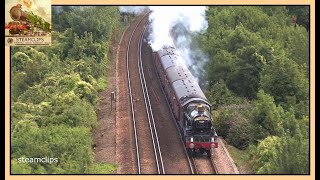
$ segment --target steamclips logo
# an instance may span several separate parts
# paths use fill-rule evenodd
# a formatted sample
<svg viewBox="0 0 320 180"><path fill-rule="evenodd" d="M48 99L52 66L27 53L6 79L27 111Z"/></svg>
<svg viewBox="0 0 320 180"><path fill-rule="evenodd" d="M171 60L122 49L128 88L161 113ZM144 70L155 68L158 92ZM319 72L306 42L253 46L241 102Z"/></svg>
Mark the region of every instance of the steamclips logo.
<svg viewBox="0 0 320 180"><path fill-rule="evenodd" d="M39 158L40 157L34 158L21 157L17 159L18 161L18 163L47 163L51 164L54 163L58 163L58 158L45 157Z"/></svg>

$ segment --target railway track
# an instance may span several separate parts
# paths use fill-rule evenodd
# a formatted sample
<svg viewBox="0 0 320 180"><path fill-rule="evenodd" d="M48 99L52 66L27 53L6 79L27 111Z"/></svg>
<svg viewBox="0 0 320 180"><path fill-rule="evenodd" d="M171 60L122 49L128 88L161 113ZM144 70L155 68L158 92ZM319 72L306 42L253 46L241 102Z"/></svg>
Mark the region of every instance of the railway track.
<svg viewBox="0 0 320 180"><path fill-rule="evenodd" d="M218 172L214 163L213 164L212 156L210 159L206 156L198 157L193 157L190 155L189 154L185 148L184 149L185 157L186 157L188 161L191 174L217 174L217 172ZM180 140L184 147L184 143L182 140L182 136L178 127L176 123L174 122L176 126L176 130L178 131L180 136ZM166 98L167 104L169 106L170 106L168 101ZM171 111L172 119L174 119L173 115ZM164 94L164 90L162 88L162 90ZM160 80L158 78L159 82L160 84Z"/></svg>
<svg viewBox="0 0 320 180"><path fill-rule="evenodd" d="M198 157L194 157L190 156L185 148L184 143L182 140L182 136L180 132L179 128L176 122L174 122L176 129L177 132L179 132L180 138L180 142L183 146L184 153L186 158L187 159L191 174L216 174L217 172L216 168L213 162L212 157L211 158L207 158L207 156ZM175 121L174 115L173 114L171 110L170 113L173 121ZM169 102L167 98L165 98L166 100L167 106L170 107L170 106ZM163 86L161 89L163 94L165 94L164 91ZM161 83L159 77L158 79L157 77L159 84Z"/></svg>
<svg viewBox="0 0 320 180"><path fill-rule="evenodd" d="M179 129L178 125L175 123L177 122L172 122L175 124L176 130L178 133L179 131L179 136L180 142L183 146L184 152L186 159L187 159L191 174L198 174L196 169L195 164L192 157L190 157L187 151L184 146L185 146L183 141L182 140L182 136ZM171 110L170 112L172 113L170 113L172 117L171 119L174 121L175 121L174 115L173 114ZM167 107L168 106L170 106L168 99L166 98ZM161 88L163 93L164 93L164 89L162 88ZM159 82L160 84L160 82L159 78L157 78Z"/></svg>
<svg viewBox="0 0 320 180"><path fill-rule="evenodd" d="M126 62L128 85L130 101L131 111L131 115L134 132L134 137L136 153L136 165L138 174L165 174L165 171L158 137L151 104L145 79L144 74L142 67L141 55L141 51L143 36L145 32L147 26L145 26L147 20L148 14L146 14L135 27L131 34L127 47ZM132 86L132 84L140 84L140 86ZM143 96L143 100L139 99Z"/></svg>
<svg viewBox="0 0 320 180"><path fill-rule="evenodd" d="M167 99L163 100L159 99L159 95L163 96L163 89L159 88L154 88L160 85L154 86L155 82L151 83L154 71L152 72L153 63L151 58L145 56L147 49L147 45L142 41L147 28L147 20L148 14L144 14L131 28L127 36L126 48L123 49L125 62L124 65L124 75L126 72L126 82L128 90L128 105L131 107L127 111L130 117L129 122L125 125L132 128L127 130L128 133L132 134L130 143L132 148L132 169L134 174L166 174L165 166L169 174L183 172L183 174L215 174L215 167L209 159L195 158L189 156L186 150L176 123L170 110L171 118L167 117L164 119L163 115L159 114L158 107L163 114L165 108L161 108L167 104L169 106ZM172 119L170 127L174 128L169 132L175 132L179 135L175 137L178 140L169 140L164 133L163 127L168 127L169 123L168 119ZM121 172L125 171L129 172L129 163L125 163L122 168ZM156 124L160 127L160 136L165 138L160 141L158 135ZM178 169L171 163L184 162ZM172 160L172 154L178 154L177 158L182 160ZM151 67L145 68L143 62L151 63ZM164 158L162 156L160 142L163 146ZM158 110L153 112L152 104ZM179 153L171 148L180 149ZM168 138L173 138L172 133L168 133L172 135ZM156 81L160 82L156 76ZM169 110L166 114L169 116ZM120 160L124 162L125 158Z"/></svg>
<svg viewBox="0 0 320 180"><path fill-rule="evenodd" d="M217 172L218 172L214 163L213 164L212 155L211 158L207 158L207 156L201 157L197 157L195 158L189 155L189 154L185 148L184 142L182 140L182 135L180 132L180 130L176 122L173 114L170 110L171 118L175 126L177 133L178 131L180 142L182 145L184 152L185 158L187 159L189 168L191 174L217 174ZM167 106L170 107L169 101L168 101L167 97L165 97L166 103ZM161 84L160 80L157 73L157 78L156 78L159 84ZM163 94L165 94L163 87L161 85L161 88L160 88ZM152 91L155 95L153 87L151 88ZM156 66L153 63L154 67ZM148 72L150 71L148 68Z"/></svg>
<svg viewBox="0 0 320 180"><path fill-rule="evenodd" d="M190 157L195 174L217 174L217 170L211 158L207 158L206 156L201 156L203 157Z"/></svg>

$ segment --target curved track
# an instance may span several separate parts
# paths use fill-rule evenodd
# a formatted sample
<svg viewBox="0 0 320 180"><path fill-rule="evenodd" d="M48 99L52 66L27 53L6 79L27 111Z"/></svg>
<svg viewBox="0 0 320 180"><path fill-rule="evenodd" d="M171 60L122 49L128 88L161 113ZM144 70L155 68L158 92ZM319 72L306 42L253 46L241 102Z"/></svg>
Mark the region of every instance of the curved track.
<svg viewBox="0 0 320 180"><path fill-rule="evenodd" d="M126 59L127 65L127 72L129 95L130 98L131 114L133 124L136 154L137 174L165 174L163 162L156 127L154 120L146 83L143 72L141 62L141 46L144 32L147 27L142 25L147 23L146 22L147 13L136 26L131 35L129 41L127 48L127 55ZM132 86L133 83L140 83L140 86ZM140 36L138 32L142 32ZM139 99L143 96L143 100Z"/></svg>
<svg viewBox="0 0 320 180"><path fill-rule="evenodd" d="M212 159L211 158L207 158L207 156L198 157L194 157L190 156L184 146L185 146L183 141L181 140L183 139L174 117L174 116L171 110L170 111L171 118L176 129L179 135L179 139L183 149L184 154L184 158L186 158L188 163L188 166L190 170L189 172L192 174L215 174L218 172L217 171ZM165 97L166 103L167 106L170 107L169 101L168 101L167 97ZM162 94L166 94L164 92L164 88L162 85L161 88ZM160 80L157 73L157 80L159 84L161 84ZM154 63L153 66L155 67ZM155 90L153 89L152 89L153 91Z"/></svg>
<svg viewBox="0 0 320 180"><path fill-rule="evenodd" d="M116 127L120 128L117 140L119 155L118 157L122 165L118 168L120 173L149 174L215 174L214 166L210 160L206 158L204 159L200 157L195 158L189 157L187 152L184 147L184 143L181 138L181 136L167 100L155 71L152 56L152 50L143 39L147 31L148 23L148 13L142 16L129 27L122 43L124 62L123 73L126 77L121 78L119 81L127 83L120 87L125 91L119 91L118 102L124 102L123 106L118 106L120 117Z"/></svg>

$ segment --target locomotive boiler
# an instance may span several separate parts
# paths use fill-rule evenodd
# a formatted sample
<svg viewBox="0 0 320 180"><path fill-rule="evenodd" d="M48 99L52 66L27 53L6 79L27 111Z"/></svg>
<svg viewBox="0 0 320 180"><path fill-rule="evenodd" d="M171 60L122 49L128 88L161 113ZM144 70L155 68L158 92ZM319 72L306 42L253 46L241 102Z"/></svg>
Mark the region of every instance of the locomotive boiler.
<svg viewBox="0 0 320 180"><path fill-rule="evenodd" d="M212 125L211 106L198 84L186 66L174 46L167 46L154 53L155 63L159 78L172 110L174 117L179 128L187 151L194 155L198 152L202 154L206 153L210 157L210 148L218 148L217 135Z"/></svg>
<svg viewBox="0 0 320 180"><path fill-rule="evenodd" d="M22 6L21 4L17 4L17 5L12 7L9 12L11 17L14 20L8 24L11 24L11 26L6 27L6 28L11 30L12 32L17 31L19 31L19 29L14 26L12 26L14 24L22 24L27 27L29 27L28 30L32 30L33 28L31 27L35 27L40 29L46 32L51 32L51 27L50 23L44 20L44 19L37 15L33 14L33 12L31 11L29 12L22 10Z"/></svg>

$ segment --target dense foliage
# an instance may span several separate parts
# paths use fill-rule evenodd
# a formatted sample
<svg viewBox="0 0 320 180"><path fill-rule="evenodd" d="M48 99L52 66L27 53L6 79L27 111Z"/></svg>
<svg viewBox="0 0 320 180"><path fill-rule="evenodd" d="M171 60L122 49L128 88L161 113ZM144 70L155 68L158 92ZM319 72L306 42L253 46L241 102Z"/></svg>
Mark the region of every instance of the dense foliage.
<svg viewBox="0 0 320 180"><path fill-rule="evenodd" d="M208 85L206 93L213 106L214 125L218 133L230 144L242 150L249 150L251 159L248 159L254 172L258 173L285 174L309 174L309 63L309 8L304 6L215 6L208 9L207 16L209 26L207 32L196 39L201 39L202 49L209 55L210 59L206 67Z"/></svg>
<svg viewBox="0 0 320 180"><path fill-rule="evenodd" d="M195 37L210 59L205 69L207 80L206 94L213 106L214 128L231 145L250 153L247 160L255 173L270 174L309 174L309 169L309 64L309 6L211 6L207 12L208 28L206 33ZM87 173L109 173L115 169L115 165L95 163L91 146L91 133L97 125L97 119L95 108L99 100L97 93L107 86L105 71L109 60L108 56L112 43L122 30L121 17L117 7L77 7L64 6L53 8L52 25L53 23L52 47L13 47L11 54L11 173L32 173L36 174L47 173L61 174L68 173L78 174ZM49 157L58 158L58 163L20 163L18 158Z"/></svg>
<svg viewBox="0 0 320 180"><path fill-rule="evenodd" d="M92 132L97 126L97 116L95 110L98 100L98 92L105 88L107 84L106 77L106 68L108 64L111 45L114 40L123 30L120 13L117 7L74 7L64 6L53 8L52 25L53 23L52 42L52 47L13 47L11 53L11 138L11 167L12 173L43 174L49 173L58 174L109 173L115 170L115 165L109 164L100 164L95 162L92 150ZM21 163L18 159L22 157L27 158L41 158L45 157L58 158L58 163Z"/></svg>

